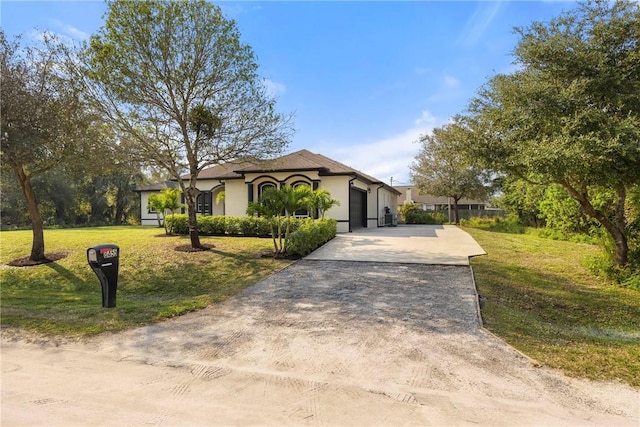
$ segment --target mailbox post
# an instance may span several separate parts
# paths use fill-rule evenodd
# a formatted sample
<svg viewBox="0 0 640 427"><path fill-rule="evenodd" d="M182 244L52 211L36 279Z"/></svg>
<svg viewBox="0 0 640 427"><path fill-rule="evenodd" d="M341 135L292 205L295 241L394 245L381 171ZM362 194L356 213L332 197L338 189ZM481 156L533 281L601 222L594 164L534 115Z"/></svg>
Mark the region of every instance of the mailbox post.
<svg viewBox="0 0 640 427"><path fill-rule="evenodd" d="M102 307L107 308L111 308L116 306L116 294L120 251L118 246L111 244L103 244L87 249L87 257L89 265L97 276L101 283L102 291Z"/></svg>

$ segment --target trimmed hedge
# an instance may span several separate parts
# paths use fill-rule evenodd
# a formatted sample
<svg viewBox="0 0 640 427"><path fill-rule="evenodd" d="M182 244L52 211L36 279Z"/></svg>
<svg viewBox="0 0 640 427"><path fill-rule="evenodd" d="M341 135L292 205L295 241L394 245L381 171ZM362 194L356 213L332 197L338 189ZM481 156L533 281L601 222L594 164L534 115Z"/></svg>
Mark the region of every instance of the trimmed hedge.
<svg viewBox="0 0 640 427"><path fill-rule="evenodd" d="M221 235L244 236L270 236L271 230L270 225L273 220L275 226L275 218L270 220L263 217L248 216L244 217L214 216L206 215L197 215L198 228L198 232L203 235ZM188 214L174 214L166 216L165 221L167 225L167 229L172 233L185 235L188 234ZM291 233L295 232L307 219L291 218Z"/></svg>
<svg viewBox="0 0 640 427"><path fill-rule="evenodd" d="M325 218L316 220L309 219L301 220L298 229L290 234L287 240L287 253L294 256L304 256L308 254L336 236L337 228L337 220Z"/></svg>

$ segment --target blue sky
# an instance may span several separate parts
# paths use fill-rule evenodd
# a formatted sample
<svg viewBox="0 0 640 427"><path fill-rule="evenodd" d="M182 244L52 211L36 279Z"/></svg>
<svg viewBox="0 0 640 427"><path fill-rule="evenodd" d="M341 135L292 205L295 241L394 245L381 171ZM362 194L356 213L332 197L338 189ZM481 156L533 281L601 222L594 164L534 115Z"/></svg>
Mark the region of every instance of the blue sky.
<svg viewBox="0 0 640 427"><path fill-rule="evenodd" d="M389 183L409 184L409 165L419 150L418 138L462 111L483 83L494 74L513 70L511 53L518 40L513 31L514 26L527 26L534 21L545 21L574 6L572 2L548 1L486 1L474 2L460 1L292 2L243 2L226 1L217 3L226 16L236 21L244 42L252 46L257 56L261 74L277 98L280 112L294 112L296 133L287 152L304 148L325 155ZM0 24L7 35L23 34L26 42L37 38L37 30L48 30L74 40L84 40L102 25L106 5L100 1L2 1L0 5Z"/></svg>

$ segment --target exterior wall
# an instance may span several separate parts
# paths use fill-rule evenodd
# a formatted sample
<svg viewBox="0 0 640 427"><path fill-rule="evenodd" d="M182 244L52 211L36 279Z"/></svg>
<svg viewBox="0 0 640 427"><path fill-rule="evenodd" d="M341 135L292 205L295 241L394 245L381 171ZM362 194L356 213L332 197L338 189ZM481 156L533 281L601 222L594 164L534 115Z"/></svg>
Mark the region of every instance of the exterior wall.
<svg viewBox="0 0 640 427"><path fill-rule="evenodd" d="M241 179L225 180L225 203L224 207L225 211L225 215L229 216L240 217L247 216L246 212L248 205L248 195L246 183Z"/></svg>
<svg viewBox="0 0 640 427"><path fill-rule="evenodd" d="M284 184L291 185L301 182L305 182L312 187L314 182L319 180L318 171L309 171L304 173L296 172L284 172L262 173L249 173L245 175L245 183L253 185L253 200L258 201L260 194L260 185L266 183L270 183L279 187ZM248 198L248 188L245 192L245 198Z"/></svg>
<svg viewBox="0 0 640 427"><path fill-rule="evenodd" d="M397 209L397 194L377 184L371 184L348 175L338 176L319 176L317 171L308 171L303 173L293 172L254 173L246 174L244 179L227 179L223 184L218 180L202 180L197 182L197 188L202 191L211 192L212 204L212 214L240 217L246 216L246 211L249 201L249 188L253 189L252 198L256 202L259 198L259 185L268 182L279 186L283 184L292 185L299 182L305 182L312 186L316 183L318 189L325 189L341 204L331 208L325 213L325 217L332 218L338 222L336 231L343 233L350 231L350 188L358 188L366 193L367 221L367 227L372 228L384 225L385 207L389 207L393 214ZM156 213L148 213L147 206L148 197L153 191L145 191L140 193L141 199L141 215L142 225L158 226ZM221 191L225 191L225 201L217 205L214 200Z"/></svg>
<svg viewBox="0 0 640 427"><path fill-rule="evenodd" d="M383 187L377 190L378 200L378 226L385 226L385 208L389 208L389 210L392 215L396 215L397 209L397 194Z"/></svg>
<svg viewBox="0 0 640 427"><path fill-rule="evenodd" d="M220 185L212 190L212 215L216 216L219 215L225 215L226 191L224 185ZM216 203L216 198L221 192L225 192L225 200L220 202L221 203Z"/></svg>
<svg viewBox="0 0 640 427"><path fill-rule="evenodd" d="M325 217L332 218L338 221L337 226L337 233L344 233L349 232L349 183L350 177L346 176L324 176L319 186L319 189L326 189L330 193L332 197L340 202L340 206L334 206L325 213Z"/></svg>
<svg viewBox="0 0 640 427"><path fill-rule="evenodd" d="M196 188L201 191L210 191L220 185L221 185L220 181L216 179L214 180L208 179L204 179L206 180L198 180L196 183ZM184 184L187 185L188 183Z"/></svg>
<svg viewBox="0 0 640 427"><path fill-rule="evenodd" d="M143 191L145 192L140 192L141 202L140 208L141 210L141 225L150 226L158 226L158 222L157 215L155 212L150 213L148 209L148 199L150 194L158 193L160 192L147 191Z"/></svg>

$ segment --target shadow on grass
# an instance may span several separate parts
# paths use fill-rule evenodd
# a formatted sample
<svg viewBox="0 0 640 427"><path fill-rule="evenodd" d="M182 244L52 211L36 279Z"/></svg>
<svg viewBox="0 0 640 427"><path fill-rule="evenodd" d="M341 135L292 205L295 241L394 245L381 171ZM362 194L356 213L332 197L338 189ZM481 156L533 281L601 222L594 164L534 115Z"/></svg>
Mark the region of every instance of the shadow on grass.
<svg viewBox="0 0 640 427"><path fill-rule="evenodd" d="M88 284L88 279L82 279L70 270L62 266L55 262L50 262L52 263L43 264L48 268L54 271L62 277L70 282L75 283L80 283L84 285Z"/></svg>

